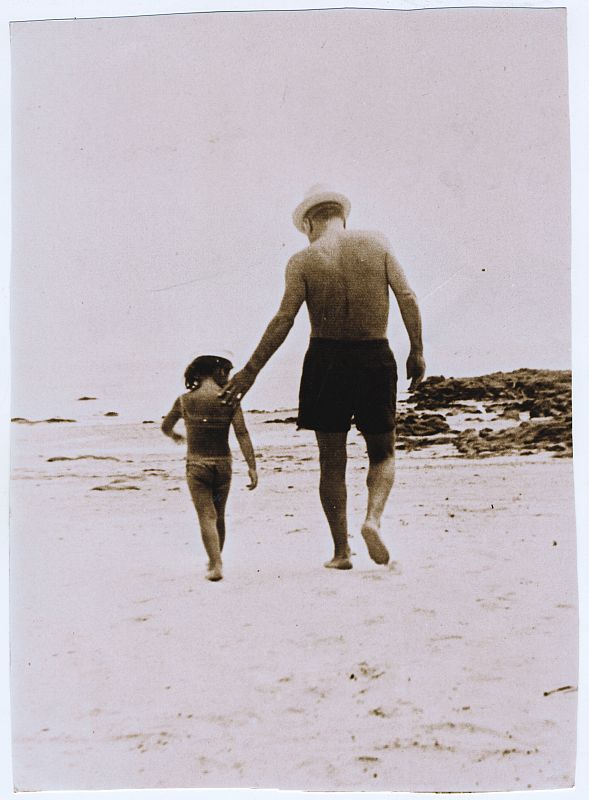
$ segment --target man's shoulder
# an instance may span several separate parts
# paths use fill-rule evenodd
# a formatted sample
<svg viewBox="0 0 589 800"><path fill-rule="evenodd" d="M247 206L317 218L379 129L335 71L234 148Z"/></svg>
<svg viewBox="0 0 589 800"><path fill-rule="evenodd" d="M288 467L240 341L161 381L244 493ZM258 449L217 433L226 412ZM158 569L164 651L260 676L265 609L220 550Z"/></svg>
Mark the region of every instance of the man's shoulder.
<svg viewBox="0 0 589 800"><path fill-rule="evenodd" d="M390 246L389 242L386 236L379 231L371 230L346 230L344 233L345 238L352 243L360 243L380 249L389 250Z"/></svg>
<svg viewBox="0 0 589 800"><path fill-rule="evenodd" d="M308 245L290 256L288 264L295 266L304 263L308 258L312 251L312 245Z"/></svg>
<svg viewBox="0 0 589 800"><path fill-rule="evenodd" d="M309 245L293 254L290 258L287 266L288 270L295 273L304 269L306 265L313 264L317 253L323 253L327 243L344 242L354 247L362 247L383 253L391 250L387 236L378 231L372 230L344 230L327 239L322 237Z"/></svg>
<svg viewBox="0 0 589 800"><path fill-rule="evenodd" d="M290 256L286 268L287 274L290 274L294 276L303 272L305 266L311 258L311 254L312 252L310 246L308 246Z"/></svg>
<svg viewBox="0 0 589 800"><path fill-rule="evenodd" d="M322 249L328 240L337 240L364 242L389 249L389 241L385 235L380 232L375 230L353 229L344 229L328 236L320 238L293 254L290 259L290 262L297 263L303 263L317 251Z"/></svg>

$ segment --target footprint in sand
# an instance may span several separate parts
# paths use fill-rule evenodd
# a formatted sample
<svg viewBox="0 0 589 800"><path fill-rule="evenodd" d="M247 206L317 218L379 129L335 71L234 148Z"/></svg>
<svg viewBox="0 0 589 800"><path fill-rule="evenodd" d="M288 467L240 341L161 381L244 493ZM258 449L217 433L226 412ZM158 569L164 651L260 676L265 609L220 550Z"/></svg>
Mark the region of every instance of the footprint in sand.
<svg viewBox="0 0 589 800"><path fill-rule="evenodd" d="M360 755L362 756L358 756L356 760L357 760L364 763L378 763L380 759L378 757L366 755Z"/></svg>
<svg viewBox="0 0 589 800"><path fill-rule="evenodd" d="M120 462L121 459L111 456L104 456L84 455L74 457L60 456L51 457L46 459L47 463L56 462L70 461L85 460L107 460L111 461ZM132 463L132 460L126 460L126 463Z"/></svg>
<svg viewBox="0 0 589 800"><path fill-rule="evenodd" d="M158 749L165 748L169 743L170 733L163 731L159 733L143 733L135 732L112 737L112 741L127 741L131 743L138 739L142 739L134 747L141 753L146 752L152 749Z"/></svg>
<svg viewBox="0 0 589 800"><path fill-rule="evenodd" d="M319 688L314 686L315 687L310 687L306 689L306 693L307 692L316 696L320 699L324 699L328 696L328 691Z"/></svg>
<svg viewBox="0 0 589 800"><path fill-rule="evenodd" d="M358 666L356 672L360 673L362 676L367 677L373 680L378 678L384 675L385 671L379 668L370 666L367 662L363 661Z"/></svg>
<svg viewBox="0 0 589 800"><path fill-rule="evenodd" d="M464 637L460 635L442 635L440 636L435 636L430 638L430 642L439 642L453 640L460 640Z"/></svg>
<svg viewBox="0 0 589 800"><path fill-rule="evenodd" d="M113 490L118 491L122 491L135 490L140 491L140 487L134 485L130 485L126 484L121 480L115 480L110 483L106 485L92 487L92 491L109 491Z"/></svg>
<svg viewBox="0 0 589 800"><path fill-rule="evenodd" d="M330 645L335 644L339 644L346 641L343 635L338 635L336 636L330 636L316 639L314 644L326 644Z"/></svg>
<svg viewBox="0 0 589 800"><path fill-rule="evenodd" d="M372 709L369 711L369 715L378 717L383 718L388 718L392 715L387 713L381 708L379 707Z"/></svg>

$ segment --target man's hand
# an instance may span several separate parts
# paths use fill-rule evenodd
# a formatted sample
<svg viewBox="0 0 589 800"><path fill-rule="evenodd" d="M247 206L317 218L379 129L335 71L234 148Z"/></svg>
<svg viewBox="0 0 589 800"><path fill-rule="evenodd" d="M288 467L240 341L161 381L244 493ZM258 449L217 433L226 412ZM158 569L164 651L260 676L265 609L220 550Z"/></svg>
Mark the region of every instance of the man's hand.
<svg viewBox="0 0 589 800"><path fill-rule="evenodd" d="M173 432L170 434L170 438L177 444L181 444L185 442L186 440L184 436L180 434Z"/></svg>
<svg viewBox="0 0 589 800"><path fill-rule="evenodd" d="M406 363L407 371L407 378L412 380L409 387L410 391L414 390L423 379L425 373L426 367L422 353L411 351Z"/></svg>
<svg viewBox="0 0 589 800"><path fill-rule="evenodd" d="M251 387L255 379L255 375L245 368L236 373L233 377L218 395L224 404L232 406L236 406Z"/></svg>
<svg viewBox="0 0 589 800"><path fill-rule="evenodd" d="M248 490L252 490L256 488L258 484L258 477L257 472L255 468L250 468L248 471L250 481L247 485Z"/></svg>

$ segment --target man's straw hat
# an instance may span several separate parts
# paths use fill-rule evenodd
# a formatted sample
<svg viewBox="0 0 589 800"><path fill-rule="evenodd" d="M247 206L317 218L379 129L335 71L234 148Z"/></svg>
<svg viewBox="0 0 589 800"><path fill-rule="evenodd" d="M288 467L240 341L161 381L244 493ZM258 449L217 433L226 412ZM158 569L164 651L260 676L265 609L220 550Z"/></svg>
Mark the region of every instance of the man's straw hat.
<svg viewBox="0 0 589 800"><path fill-rule="evenodd" d="M325 203L335 203L341 206L346 220L350 212L351 204L347 197L340 193L335 192L324 185L320 184L316 184L308 190L303 201L297 207L293 213L293 220L294 224L298 230L304 233L303 221L307 213L315 206Z"/></svg>

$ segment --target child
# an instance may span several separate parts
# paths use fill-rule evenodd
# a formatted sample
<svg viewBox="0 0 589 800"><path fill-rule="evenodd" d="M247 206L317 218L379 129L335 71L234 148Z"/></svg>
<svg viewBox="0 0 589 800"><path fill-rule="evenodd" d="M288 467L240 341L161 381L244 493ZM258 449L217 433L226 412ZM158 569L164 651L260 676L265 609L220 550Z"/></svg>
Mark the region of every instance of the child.
<svg viewBox="0 0 589 800"><path fill-rule="evenodd" d="M186 466L187 482L199 520L202 538L209 560L206 578L211 581L222 580L222 565L221 554L225 538L225 507L229 491L232 471L231 454L228 442L229 427L233 426L240 447L248 466L250 482L247 489L255 489L258 481L254 451L241 408L232 408L219 400L219 388L226 385L233 364L223 357L204 355L195 359L187 368L184 375L187 392L178 398L162 423L162 431L177 443L185 441L184 437L172 430L181 416L185 422L187 437L187 457Z"/></svg>

